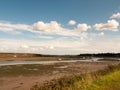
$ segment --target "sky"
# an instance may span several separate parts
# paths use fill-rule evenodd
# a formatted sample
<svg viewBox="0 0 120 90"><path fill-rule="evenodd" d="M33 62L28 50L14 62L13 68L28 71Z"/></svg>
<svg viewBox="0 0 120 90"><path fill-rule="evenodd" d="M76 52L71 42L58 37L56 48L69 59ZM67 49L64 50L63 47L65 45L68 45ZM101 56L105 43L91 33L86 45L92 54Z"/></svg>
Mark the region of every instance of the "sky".
<svg viewBox="0 0 120 90"><path fill-rule="evenodd" d="M0 52L3 53L34 53L41 54L70 55L74 55L86 53L120 53L120 4L120 0L11 0L0 0Z"/></svg>

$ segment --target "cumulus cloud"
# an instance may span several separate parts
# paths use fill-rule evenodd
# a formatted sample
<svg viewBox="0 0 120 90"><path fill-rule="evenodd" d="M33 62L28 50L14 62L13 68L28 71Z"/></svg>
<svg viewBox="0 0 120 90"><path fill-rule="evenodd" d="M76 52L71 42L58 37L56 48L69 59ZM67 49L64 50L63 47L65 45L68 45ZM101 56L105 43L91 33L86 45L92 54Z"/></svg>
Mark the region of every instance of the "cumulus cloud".
<svg viewBox="0 0 120 90"><path fill-rule="evenodd" d="M83 31L86 31L92 27L84 23L82 24L78 24L76 29L74 30L79 32Z"/></svg>
<svg viewBox="0 0 120 90"><path fill-rule="evenodd" d="M103 23L95 24L93 27L97 30L105 30L114 31L118 31L119 22L115 21L117 20L111 19L113 20L108 20L107 23Z"/></svg>
<svg viewBox="0 0 120 90"><path fill-rule="evenodd" d="M31 24L33 25L23 24L17 24L5 22L0 22L0 31L8 32L12 32L16 34L18 33L19 35L21 30L26 30L31 32L44 34L55 35L70 36L79 36L79 33L73 32L77 29L79 31L85 31L91 27L86 24L80 24L77 26L78 27L74 29L64 28L62 25L55 21L51 21L48 23L46 23L42 21L38 21L38 22Z"/></svg>
<svg viewBox="0 0 120 90"><path fill-rule="evenodd" d="M119 12L114 14L109 18L111 18L114 19L112 18L120 19L120 13Z"/></svg>
<svg viewBox="0 0 120 90"><path fill-rule="evenodd" d="M41 21L38 22L33 24L32 26L32 30L43 32L52 33L56 33L61 31L62 29L61 25L56 22L57 21L52 21L49 23L45 23Z"/></svg>
<svg viewBox="0 0 120 90"><path fill-rule="evenodd" d="M34 23L31 27L31 29L34 31L36 31L40 33L49 34L53 34L67 36L80 36L72 31L74 31L75 30L71 30L67 28L62 27L61 24L57 23L59 22L54 21L48 22L50 23L45 23L41 21L40 21L36 23Z"/></svg>
<svg viewBox="0 0 120 90"><path fill-rule="evenodd" d="M60 23L59 25L56 21L52 21L49 23L45 23L41 21L38 22L33 24L33 30L39 31L43 31L44 32L45 31L50 32L48 31L54 32L60 30L61 28Z"/></svg>
<svg viewBox="0 0 120 90"><path fill-rule="evenodd" d="M76 21L72 20L71 20L67 23L70 25L75 25L76 23Z"/></svg>

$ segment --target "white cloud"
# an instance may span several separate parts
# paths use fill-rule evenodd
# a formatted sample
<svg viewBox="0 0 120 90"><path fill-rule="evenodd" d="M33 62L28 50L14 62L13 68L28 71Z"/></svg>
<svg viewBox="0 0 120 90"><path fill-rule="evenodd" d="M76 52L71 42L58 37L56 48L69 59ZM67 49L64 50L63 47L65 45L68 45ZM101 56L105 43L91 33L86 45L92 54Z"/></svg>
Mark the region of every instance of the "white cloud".
<svg viewBox="0 0 120 90"><path fill-rule="evenodd" d="M3 52L17 52L28 53L32 53L51 54L72 54L87 53L106 52L112 52L110 51L119 52L120 50L120 42L119 44L120 38L113 40L111 40L112 42L106 40L106 43L104 39L104 41L100 41L99 39L103 40L104 32L97 33L93 32L92 34L89 32L86 31L91 28L91 26L85 23L81 24L79 24L73 29L66 28L64 27L56 21L51 21L47 23L46 23L42 21L38 21L30 25L28 24L17 24L6 22L0 22L0 31L9 32L16 34L20 34L20 31L23 30L31 32L39 33L37 34L38 35L34 34L33 38L37 38L39 39L32 40L27 40L25 39L24 41L20 40L1 39L0 40L0 51ZM119 24L120 23L113 19L112 20L108 20L107 23L100 23L93 25L93 28L97 30L103 30L114 31L118 31ZM74 25L77 23L73 20L72 20L68 22L70 25ZM118 12L118 14L111 16L111 18L118 18L119 14ZM47 40L42 40L40 39L39 38L43 38ZM114 42L115 40L118 42Z"/></svg>
<svg viewBox="0 0 120 90"><path fill-rule="evenodd" d="M86 46L87 44L86 42L82 41L78 40L80 39L73 40L69 40L68 36L66 39L65 39L61 37L61 40L60 38L55 40L50 40L39 42L41 41L27 40L23 40L25 41L19 40L4 39L0 39L0 49L1 47L0 52L15 52L18 53L16 52L21 53L21 52L24 53L33 53L48 54L64 54L64 51L68 53L70 53L73 48ZM71 51L66 51L66 49L68 49ZM3 50L4 47L4 51Z"/></svg>
<svg viewBox="0 0 120 90"><path fill-rule="evenodd" d="M33 24L32 26L32 30L37 31L49 33L57 33L62 31L62 29L61 25L56 22L57 21L52 21L49 23L45 23L41 21L38 22Z"/></svg>
<svg viewBox="0 0 120 90"><path fill-rule="evenodd" d="M107 23L103 23L95 24L93 27L97 30L107 30L114 31L118 31L119 22L116 22L118 21L111 19L113 20L108 20Z"/></svg>
<svg viewBox="0 0 120 90"><path fill-rule="evenodd" d="M50 36L41 35L37 36L33 36L33 38L37 38L48 39L53 39L55 37Z"/></svg>
<svg viewBox="0 0 120 90"><path fill-rule="evenodd" d="M56 32L60 30L61 30L61 28L60 23L59 25L56 21L52 21L49 23L45 23L41 21L38 22L33 24L33 30L44 32L51 32L49 33L54 32Z"/></svg>
<svg viewBox="0 0 120 90"><path fill-rule="evenodd" d="M15 24L7 22L0 22L0 31L1 31L13 34L21 34L20 30L29 30L30 32L30 26L25 24Z"/></svg>
<svg viewBox="0 0 120 90"><path fill-rule="evenodd" d="M6 48L2 47L1 46L0 51L4 52L2 51L5 51L5 49Z"/></svg>
<svg viewBox="0 0 120 90"><path fill-rule="evenodd" d="M104 36L104 32L100 32L99 35L100 36Z"/></svg>
<svg viewBox="0 0 120 90"><path fill-rule="evenodd" d="M119 12L114 14L109 18L113 18L112 19L114 18L119 19L120 17L120 13Z"/></svg>
<svg viewBox="0 0 120 90"><path fill-rule="evenodd" d="M76 21L72 20L71 20L67 23L70 25L75 25L76 23Z"/></svg>
<svg viewBox="0 0 120 90"><path fill-rule="evenodd" d="M30 26L25 24L14 24L6 22L2 23L4 22L0 22L0 30L12 31L13 30L30 30Z"/></svg>
<svg viewBox="0 0 120 90"><path fill-rule="evenodd" d="M38 21L38 22L31 24L33 25L21 24L16 24L5 22L0 22L0 31L9 32L11 32L15 34L20 34L21 32L21 30L29 31L31 32L50 35L54 35L69 36L78 36L79 38L79 33L74 32L76 31L76 29L79 31L85 31L91 27L86 24L80 24L76 27L78 28L72 29L62 27L62 25L55 21L52 21L48 23L44 23L43 21Z"/></svg>
<svg viewBox="0 0 120 90"><path fill-rule="evenodd" d="M90 47L87 47L89 51L91 47L92 48L91 52L88 53L94 52L92 53L108 53L106 52L114 53L118 53L120 49L120 43L119 42L109 41L108 40L106 41L107 40L103 41L99 42L101 41L93 42L91 42ZM96 50L98 51L95 51Z"/></svg>
<svg viewBox="0 0 120 90"><path fill-rule="evenodd" d="M75 30L71 30L67 28L62 27L60 24L55 21L51 21L50 23L45 23L41 21L40 21L36 23L34 23L31 27L31 29L34 31L36 31L40 33L48 34L52 34L53 36L53 34L67 36L79 36L77 33L73 32Z"/></svg>
<svg viewBox="0 0 120 90"><path fill-rule="evenodd" d="M51 46L48 48L53 49L56 47Z"/></svg>
<svg viewBox="0 0 120 90"><path fill-rule="evenodd" d="M109 39L104 39L104 42L103 39L102 40L100 36L99 38L97 34L94 38L93 36L93 40L89 42L90 41L86 41L90 38L88 36L87 40L83 40L83 41L81 40L77 37L70 38L68 37L63 37L65 38L62 37L58 39L53 40L49 40L40 42L41 41L27 40L23 40L25 41L19 40L4 39L0 39L0 52L14 52L18 53L16 52L22 53L20 52L25 53L32 53L49 54L72 54L89 53L95 53L112 52L119 52L120 50L120 37L116 38L118 39L114 38L113 40L108 38ZM98 40L99 39L101 40Z"/></svg>
<svg viewBox="0 0 120 90"><path fill-rule="evenodd" d="M20 48L25 49L29 49L29 46L24 44L25 45L21 45Z"/></svg>
<svg viewBox="0 0 120 90"><path fill-rule="evenodd" d="M74 30L79 32L83 31L86 31L92 27L84 23L82 24L78 24L76 29Z"/></svg>

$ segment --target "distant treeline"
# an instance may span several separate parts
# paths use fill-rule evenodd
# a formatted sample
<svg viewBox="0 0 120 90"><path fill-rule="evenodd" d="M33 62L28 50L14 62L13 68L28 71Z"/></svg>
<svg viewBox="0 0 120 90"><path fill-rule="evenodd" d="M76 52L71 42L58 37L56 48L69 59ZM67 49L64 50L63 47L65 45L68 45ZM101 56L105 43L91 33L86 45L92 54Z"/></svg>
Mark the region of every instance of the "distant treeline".
<svg viewBox="0 0 120 90"><path fill-rule="evenodd" d="M99 53L97 54L81 54L77 56L84 57L120 57L120 53Z"/></svg>
<svg viewBox="0 0 120 90"><path fill-rule="evenodd" d="M74 58L78 58L89 57L87 58L92 57L120 57L120 53L105 53L91 54L86 54L72 55L50 55L36 54L22 53L0 53L0 57L61 57Z"/></svg>
<svg viewBox="0 0 120 90"><path fill-rule="evenodd" d="M86 54L72 55L46 55L44 56L55 57L69 57L73 58L86 57L120 57L120 53L98 53L96 54Z"/></svg>

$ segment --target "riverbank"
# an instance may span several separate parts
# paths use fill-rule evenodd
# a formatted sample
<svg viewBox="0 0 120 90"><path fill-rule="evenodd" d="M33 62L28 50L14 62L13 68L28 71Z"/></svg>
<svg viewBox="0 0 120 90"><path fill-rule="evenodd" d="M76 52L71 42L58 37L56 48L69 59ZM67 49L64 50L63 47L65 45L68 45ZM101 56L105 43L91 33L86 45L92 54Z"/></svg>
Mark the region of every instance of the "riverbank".
<svg viewBox="0 0 120 90"><path fill-rule="evenodd" d="M29 90L119 90L120 88L120 64L116 65L111 65L107 67L102 70L94 71L96 72L84 73L79 75L75 75L68 77L64 77L58 80L54 80L48 83L43 85L44 86L39 86L39 84L37 84L30 88L32 89Z"/></svg>
<svg viewBox="0 0 120 90"><path fill-rule="evenodd" d="M119 62L88 62L73 62L71 63L61 63L49 64L43 65L39 64L29 65L16 65L0 66L0 90L30 90L31 87L37 83L42 86L44 83L49 82L54 79L57 80L64 77L68 77L74 75L79 75L80 73L84 73L95 72L95 71L103 69L110 65L115 65L119 63Z"/></svg>

